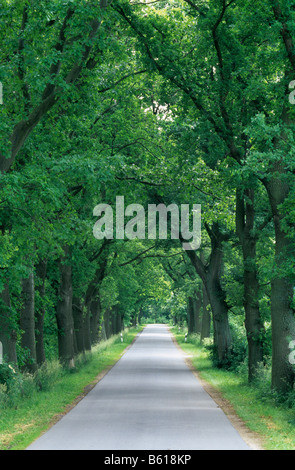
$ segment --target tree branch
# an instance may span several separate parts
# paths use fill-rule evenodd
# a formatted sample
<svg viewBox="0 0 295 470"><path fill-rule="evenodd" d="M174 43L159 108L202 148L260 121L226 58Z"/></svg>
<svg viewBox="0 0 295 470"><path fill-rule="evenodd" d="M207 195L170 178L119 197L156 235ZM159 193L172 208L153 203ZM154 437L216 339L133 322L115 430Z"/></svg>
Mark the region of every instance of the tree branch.
<svg viewBox="0 0 295 470"><path fill-rule="evenodd" d="M122 181L129 180L134 181L141 184L151 186L155 186L159 187L163 185L164 184L159 183L155 183L143 180L137 179L139 178L131 177L127 177L129 176L124 177L120 177L116 175L116 177L114 177L120 181Z"/></svg>
<svg viewBox="0 0 295 470"><path fill-rule="evenodd" d="M113 84L103 89L98 90L98 93L102 93L114 88L115 88L116 84L117 85L131 76L133 76L144 73L148 70L146 69L144 69L136 72L132 72L126 75L120 79L118 80Z"/></svg>
<svg viewBox="0 0 295 470"><path fill-rule="evenodd" d="M131 263L135 261L144 254L154 248L155 248L156 245L152 245L154 246L150 247L137 255L137 256L130 260L126 262L119 264L120 267L124 266Z"/></svg>
<svg viewBox="0 0 295 470"><path fill-rule="evenodd" d="M0 154L0 172L4 173L8 171L15 160L16 157L28 137L47 112L56 104L59 98L58 93L62 91L60 87L58 88L54 87L48 96L45 95L49 92L49 87L47 86L43 94L41 103L31 112L27 119L20 121L14 128L10 138L11 144L10 158L5 158L5 156ZM69 84L74 83L80 74L90 54L92 48L91 44L86 46L80 63L74 65L65 78L65 82ZM88 38L91 41L94 37L101 23L101 22L94 18L91 23L91 31ZM89 66L93 66L92 61Z"/></svg>
<svg viewBox="0 0 295 470"><path fill-rule="evenodd" d="M63 22L62 26L60 31L58 40L55 46L55 50L61 55L63 51L66 39L65 32L68 22L73 15L74 11L71 6L68 10ZM61 66L61 58L56 63L52 63L49 74L50 76L50 80L51 82L55 76L59 73ZM54 91L55 85L52 83L48 83L44 91L42 96L42 100L44 100Z"/></svg>
<svg viewBox="0 0 295 470"><path fill-rule="evenodd" d="M186 94L190 97L195 106L206 118L212 125L217 133L222 136L224 132L219 126L211 114L206 110L198 99L190 86L186 86L184 80L180 81L173 75L166 76L166 72L163 66L155 59L147 42L146 38L142 32L127 15L121 6L112 6L124 19L134 31L141 40L145 48L147 55L150 59L156 69L163 76L171 81L177 88L182 90Z"/></svg>
<svg viewBox="0 0 295 470"><path fill-rule="evenodd" d="M187 3L195 10L201 15L199 16L206 17L205 13L191 0L183 0Z"/></svg>

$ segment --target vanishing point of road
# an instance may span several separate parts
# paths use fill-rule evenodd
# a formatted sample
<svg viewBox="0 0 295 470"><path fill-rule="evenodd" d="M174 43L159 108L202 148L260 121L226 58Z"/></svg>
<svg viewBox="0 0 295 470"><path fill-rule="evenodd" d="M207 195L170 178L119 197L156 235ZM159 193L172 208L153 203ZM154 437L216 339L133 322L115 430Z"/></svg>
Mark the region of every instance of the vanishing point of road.
<svg viewBox="0 0 295 470"><path fill-rule="evenodd" d="M149 325L138 336L133 344L115 365L77 405L30 446L26 450L247 450L251 450L222 410L203 388L197 378L186 364L182 352L176 347L166 326L162 325Z"/></svg>

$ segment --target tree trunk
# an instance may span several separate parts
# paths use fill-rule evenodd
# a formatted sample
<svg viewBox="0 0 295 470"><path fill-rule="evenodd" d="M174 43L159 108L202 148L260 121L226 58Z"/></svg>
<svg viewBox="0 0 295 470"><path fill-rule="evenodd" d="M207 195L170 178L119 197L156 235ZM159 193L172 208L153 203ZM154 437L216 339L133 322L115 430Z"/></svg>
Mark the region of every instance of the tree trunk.
<svg viewBox="0 0 295 470"><path fill-rule="evenodd" d="M281 211L280 206L287 198L290 188L287 180L288 168L284 159L273 164L272 177L263 181L269 198L274 222L276 242L275 250L276 270L276 276L272 279L271 288L272 345L272 387L283 394L293 388L294 382L294 370L289 361L289 342L295 338L295 313L292 303L294 292L292 283L284 273L284 259L294 253L294 243L286 235L281 226L284 215ZM274 1L272 8L277 24L281 23L281 35L286 51L286 57L289 62L289 68L284 75L288 83L294 78L295 66L295 57L294 40L292 28L292 10L286 8L282 11L279 1ZM294 117L288 106L287 94L291 91L286 87L286 94L282 111L282 122L293 132ZM289 141L289 136L283 131L282 139L274 139L275 148L279 148Z"/></svg>
<svg viewBox="0 0 295 470"><path fill-rule="evenodd" d="M119 334L123 329L123 319L122 315L120 311L118 311L117 318L117 330Z"/></svg>
<svg viewBox="0 0 295 470"><path fill-rule="evenodd" d="M0 296L0 340L2 344L3 359L9 363L17 364L17 358L16 347L17 335L12 323L11 316L11 310L10 295L9 286L8 282L6 282Z"/></svg>
<svg viewBox="0 0 295 470"><path fill-rule="evenodd" d="M227 363L229 353L230 353L232 345L232 340L228 318L228 307L225 298L225 294L221 286L220 277L216 275L210 276L209 274L206 286L207 294L209 299L213 314L214 342L216 349L218 362L221 367Z"/></svg>
<svg viewBox="0 0 295 470"><path fill-rule="evenodd" d="M83 322L84 342L84 346L86 351L91 351L91 334L90 315L90 309L88 308L87 307L85 315L83 317Z"/></svg>
<svg viewBox="0 0 295 470"><path fill-rule="evenodd" d="M195 329L197 334L200 334L201 332L201 318L202 298L202 292L200 291L198 291L193 299L193 306L195 322Z"/></svg>
<svg viewBox="0 0 295 470"><path fill-rule="evenodd" d="M21 341L21 347L26 350L26 356L25 361L23 368L31 373L35 372L37 368L35 328L35 299L34 278L34 274L35 273L31 272L28 278L22 279L22 298L23 304L20 313L20 329L22 330Z"/></svg>
<svg viewBox="0 0 295 470"><path fill-rule="evenodd" d="M73 317L75 336L75 353L78 354L83 353L85 352L84 335L84 329L83 312L83 308L81 304L81 300L77 297L73 297L72 307Z"/></svg>
<svg viewBox="0 0 295 470"><path fill-rule="evenodd" d="M258 298L259 292L259 285L257 275L257 269L253 265L256 254L255 246L250 241L250 246L244 250L245 255L249 254L248 260L244 259L245 263L244 276L244 299L245 323L248 346L248 379L250 383L255 378L258 366L262 363L264 358L263 349L263 341L265 337L265 332L260 313Z"/></svg>
<svg viewBox="0 0 295 470"><path fill-rule="evenodd" d="M121 332L122 328L122 316L119 308L117 305L116 314L116 328L117 334Z"/></svg>
<svg viewBox="0 0 295 470"><path fill-rule="evenodd" d="M111 310L111 322L112 334L116 334L118 333L117 326L118 328L117 321L117 306L113 306Z"/></svg>
<svg viewBox="0 0 295 470"><path fill-rule="evenodd" d="M106 309L104 313L104 327L106 338L106 339L110 338L111 334L110 316L110 310L108 309Z"/></svg>
<svg viewBox="0 0 295 470"><path fill-rule="evenodd" d="M292 253L294 253L294 245L282 228L281 224L284 217L280 210L280 204L286 199L289 188L283 176L277 178L273 177L270 181L265 184L268 194L272 210L275 230L275 238L276 242L275 247L276 272L271 284L271 307L272 329L272 387L279 392L285 393L292 389L294 384L294 370L289 361L289 356L290 352L289 345L290 341L295 339L295 313L292 305L292 301L294 293L292 281L287 278L284 272L285 271L284 260Z"/></svg>
<svg viewBox="0 0 295 470"><path fill-rule="evenodd" d="M105 320L102 321L101 334L101 339L105 341L107 338L105 326Z"/></svg>
<svg viewBox="0 0 295 470"><path fill-rule="evenodd" d="M113 334L118 334L121 332L122 328L122 315L119 308L119 307L118 303L117 305L113 306L113 316L112 314L113 322Z"/></svg>
<svg viewBox="0 0 295 470"><path fill-rule="evenodd" d="M59 297L56 308L56 315L58 330L58 349L60 362L65 366L70 368L74 367L74 325L72 311L72 269L67 258L69 251L68 247L64 247L65 256L61 258L59 265L60 275Z"/></svg>
<svg viewBox="0 0 295 470"><path fill-rule="evenodd" d="M295 338L294 316L294 312L290 305L293 294L293 286L285 279L277 279L272 280L271 305L272 327L272 387L279 392L285 393L293 389L294 381L294 369L289 362L288 358L290 353L289 344L291 340Z"/></svg>
<svg viewBox="0 0 295 470"><path fill-rule="evenodd" d="M193 250L186 252L191 261L197 273L201 278L204 284L210 304L212 312L214 331L214 343L216 350L218 362L221 366L227 363L229 354L232 347L232 341L228 318L228 312L229 308L226 301L226 294L223 289L221 281L221 277L223 262L223 249L222 244L226 237L221 233L217 223L213 223L211 230L206 224L206 229L211 241L211 252L209 264L207 267Z"/></svg>
<svg viewBox="0 0 295 470"><path fill-rule="evenodd" d="M236 230L241 244L243 256L244 274L243 284L244 288L243 302L245 314L245 323L248 346L248 381L251 382L255 377L259 363L263 362L263 343L265 332L260 313L258 296L259 294L259 285L256 260L256 249L257 239L254 233L254 220L255 216L254 197L254 189L244 191L249 201L245 204L243 195L240 196L237 190L236 213Z"/></svg>
<svg viewBox="0 0 295 470"><path fill-rule="evenodd" d="M35 289L38 293L39 297L36 301L36 316L35 323L36 329L35 333L36 337L36 352L37 364L40 365L46 362L44 343L44 334L43 330L45 313L45 307L44 303L45 293L45 284L47 265L47 261L43 261L41 260L36 267L37 283L39 285L35 285Z"/></svg>
<svg viewBox="0 0 295 470"><path fill-rule="evenodd" d="M202 301L200 293L199 293L194 297L189 297L188 300L187 310L188 314L188 333L191 334L195 334L193 333L199 334L201 329L200 310L201 312Z"/></svg>
<svg viewBox="0 0 295 470"><path fill-rule="evenodd" d="M194 315L193 302L193 298L190 296L187 301L187 318L188 330L188 334L192 334L195 333L195 326Z"/></svg>
<svg viewBox="0 0 295 470"><path fill-rule="evenodd" d="M214 332L214 343L216 348L218 361L220 366L228 362L228 357L232 347L232 339L229 325L228 314L229 308L226 301L226 294L223 288L221 279L223 266L223 245L224 237L221 233L218 224L214 223L210 230L208 226L206 228L211 240L211 251L210 262L205 277L205 283L206 290L212 311Z"/></svg>
<svg viewBox="0 0 295 470"><path fill-rule="evenodd" d="M132 314L130 321L131 319L131 324L134 328L136 325L138 320L137 317L137 311L134 311Z"/></svg>
<svg viewBox="0 0 295 470"><path fill-rule="evenodd" d="M91 342L93 345L98 343L100 340L101 317L101 308L100 301L99 297L98 297L91 301L90 306L90 318L91 338Z"/></svg>
<svg viewBox="0 0 295 470"><path fill-rule="evenodd" d="M138 317L138 323L140 326L141 322L142 316L143 315L143 311L142 307L140 307Z"/></svg>
<svg viewBox="0 0 295 470"><path fill-rule="evenodd" d="M202 310L203 308L202 317L201 336L201 340L202 342L205 338L209 338L210 336L211 317L209 309L209 301L205 286L204 287L204 283L202 286L203 299Z"/></svg>
<svg viewBox="0 0 295 470"><path fill-rule="evenodd" d="M99 287L104 277L107 265L108 258L106 254L100 259L99 265L92 280L89 285L86 292L85 299L85 307L87 311L88 317L86 321L87 335L89 335L89 347L91 347L91 344L95 344L99 342L101 333L105 337L105 326L103 326L104 322L101 317L101 306L99 296ZM100 251L100 255L102 255L103 249L107 247L109 242L108 240L105 240L102 246ZM100 331L103 327L103 331Z"/></svg>

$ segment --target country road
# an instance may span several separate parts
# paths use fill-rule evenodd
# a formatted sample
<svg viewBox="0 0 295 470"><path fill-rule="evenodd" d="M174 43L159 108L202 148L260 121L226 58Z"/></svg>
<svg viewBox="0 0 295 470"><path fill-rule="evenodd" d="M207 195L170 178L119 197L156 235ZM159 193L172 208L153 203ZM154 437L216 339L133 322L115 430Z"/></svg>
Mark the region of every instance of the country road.
<svg viewBox="0 0 295 470"><path fill-rule="evenodd" d="M131 347L95 387L67 414L44 434L27 448L27 450L245 450L250 449L223 412L202 387L198 380L185 363L183 355L175 345L167 328L163 325L149 325L142 332Z"/></svg>

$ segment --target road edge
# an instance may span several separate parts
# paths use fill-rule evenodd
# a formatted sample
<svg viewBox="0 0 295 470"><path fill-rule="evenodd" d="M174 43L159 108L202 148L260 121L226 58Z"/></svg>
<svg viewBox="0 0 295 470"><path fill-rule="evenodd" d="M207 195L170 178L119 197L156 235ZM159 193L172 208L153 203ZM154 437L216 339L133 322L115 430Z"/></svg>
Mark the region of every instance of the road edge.
<svg viewBox="0 0 295 470"><path fill-rule="evenodd" d="M204 389L215 402L222 410L225 414L231 423L238 432L249 447L253 450L258 450L262 451L266 449L263 446L263 440L261 436L248 428L244 421L240 418L234 409L233 405L229 401L223 397L221 392L216 388L207 382L202 378L190 359L186 354L177 341L175 337L171 331L170 327L168 327L169 332L172 340L176 347L182 354L184 361L189 368L200 383Z"/></svg>
<svg viewBox="0 0 295 470"><path fill-rule="evenodd" d="M133 345L138 338L142 333L144 329L144 328L136 334L132 341L122 352L117 360L112 364L98 374L95 379L85 386L82 393L77 396L71 403L67 404L62 412L57 414L53 416L45 430L42 431L37 438L34 439L27 447L27 449L31 445L43 435L46 433L57 423L75 407L82 399L86 397L89 392L101 381L120 360L123 356Z"/></svg>

